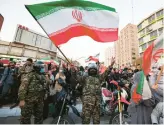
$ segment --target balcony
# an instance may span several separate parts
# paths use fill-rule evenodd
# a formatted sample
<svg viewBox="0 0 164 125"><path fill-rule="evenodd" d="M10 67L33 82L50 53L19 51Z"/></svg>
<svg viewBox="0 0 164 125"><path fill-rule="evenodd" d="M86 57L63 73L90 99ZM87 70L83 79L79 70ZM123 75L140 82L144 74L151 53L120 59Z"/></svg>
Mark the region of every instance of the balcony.
<svg viewBox="0 0 164 125"><path fill-rule="evenodd" d="M153 19L150 23L149 21L149 25L150 25L156 22L155 18L154 21Z"/></svg>
<svg viewBox="0 0 164 125"><path fill-rule="evenodd" d="M150 36L150 41L153 40L154 40L158 37L156 36L152 36L151 38Z"/></svg>
<svg viewBox="0 0 164 125"><path fill-rule="evenodd" d="M140 37L140 38L145 36L147 34L143 33L145 34L141 34Z"/></svg>
<svg viewBox="0 0 164 125"><path fill-rule="evenodd" d="M163 18L164 16L164 15L160 15L162 16L157 17L157 21Z"/></svg>
<svg viewBox="0 0 164 125"><path fill-rule="evenodd" d="M138 33L144 29L145 28L139 28L138 31Z"/></svg>
<svg viewBox="0 0 164 125"><path fill-rule="evenodd" d="M144 41L143 41L139 43L139 47L140 46L144 44Z"/></svg>

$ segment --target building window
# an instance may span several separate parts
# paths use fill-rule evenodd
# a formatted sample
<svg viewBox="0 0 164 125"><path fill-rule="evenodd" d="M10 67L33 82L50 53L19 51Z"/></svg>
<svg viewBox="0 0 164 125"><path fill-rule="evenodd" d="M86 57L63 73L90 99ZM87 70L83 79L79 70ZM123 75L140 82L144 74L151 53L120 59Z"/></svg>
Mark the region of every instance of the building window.
<svg viewBox="0 0 164 125"><path fill-rule="evenodd" d="M141 30L142 28L142 23L136 27L138 27L138 30Z"/></svg>
<svg viewBox="0 0 164 125"><path fill-rule="evenodd" d="M19 28L17 31L17 37L16 35L15 40L16 42L21 41L21 39L20 41L23 30Z"/></svg>
<svg viewBox="0 0 164 125"><path fill-rule="evenodd" d="M163 24L164 26L164 20L163 19L159 19L161 20L158 20L158 24L162 27Z"/></svg>
<svg viewBox="0 0 164 125"><path fill-rule="evenodd" d="M38 47L42 46L41 45L41 41L42 37L38 35L37 34L35 45Z"/></svg>
<svg viewBox="0 0 164 125"><path fill-rule="evenodd" d="M135 60L136 58L137 57L132 57L132 60Z"/></svg>
<svg viewBox="0 0 164 125"><path fill-rule="evenodd" d="M131 31L132 35L134 32L132 29Z"/></svg>
<svg viewBox="0 0 164 125"><path fill-rule="evenodd" d="M146 30L147 33L151 32L153 29L152 30L152 25L151 25L147 27Z"/></svg>
<svg viewBox="0 0 164 125"><path fill-rule="evenodd" d="M132 43L133 48L135 45L135 43ZM133 39L132 41L134 41Z"/></svg>
<svg viewBox="0 0 164 125"><path fill-rule="evenodd" d="M163 10L160 11L156 13L157 19L161 18L163 15Z"/></svg>
<svg viewBox="0 0 164 125"><path fill-rule="evenodd" d="M141 31L140 34L141 38L145 33L145 29Z"/></svg>
<svg viewBox="0 0 164 125"><path fill-rule="evenodd" d="M163 28L160 28L159 30L158 28L159 36L163 33Z"/></svg>
<svg viewBox="0 0 164 125"><path fill-rule="evenodd" d="M139 45L143 44L144 43L143 38L140 38L139 41Z"/></svg>
<svg viewBox="0 0 164 125"><path fill-rule="evenodd" d="M135 51L135 48L132 48L132 51Z"/></svg>
<svg viewBox="0 0 164 125"><path fill-rule="evenodd" d="M157 30L156 30L150 33L150 39L153 39L157 37Z"/></svg>
<svg viewBox="0 0 164 125"><path fill-rule="evenodd" d="M132 54L133 55L135 55L134 51Z"/></svg>
<svg viewBox="0 0 164 125"><path fill-rule="evenodd" d="M145 44L141 46L143 52L147 47L147 45Z"/></svg>
<svg viewBox="0 0 164 125"><path fill-rule="evenodd" d="M152 16L148 18L148 22L151 23L155 20L155 15L152 15Z"/></svg>

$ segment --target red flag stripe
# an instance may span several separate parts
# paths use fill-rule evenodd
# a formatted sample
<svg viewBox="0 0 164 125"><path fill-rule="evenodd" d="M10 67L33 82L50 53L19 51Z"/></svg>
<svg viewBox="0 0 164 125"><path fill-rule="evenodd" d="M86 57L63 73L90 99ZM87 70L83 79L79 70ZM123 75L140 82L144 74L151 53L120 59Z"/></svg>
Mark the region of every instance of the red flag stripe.
<svg viewBox="0 0 164 125"><path fill-rule="evenodd" d="M148 75L150 71L152 56L154 45L154 41L145 51L143 55L142 67L145 75Z"/></svg>
<svg viewBox="0 0 164 125"><path fill-rule="evenodd" d="M49 35L50 38L56 46L58 46L62 44L67 43L71 38L81 36L89 36L96 41L103 42L101 43L109 42L113 42L117 40L118 38L118 28L112 29L98 29L98 28L96 29L92 27L87 26L80 24L72 25L69 27L68 27L57 33L56 32Z"/></svg>

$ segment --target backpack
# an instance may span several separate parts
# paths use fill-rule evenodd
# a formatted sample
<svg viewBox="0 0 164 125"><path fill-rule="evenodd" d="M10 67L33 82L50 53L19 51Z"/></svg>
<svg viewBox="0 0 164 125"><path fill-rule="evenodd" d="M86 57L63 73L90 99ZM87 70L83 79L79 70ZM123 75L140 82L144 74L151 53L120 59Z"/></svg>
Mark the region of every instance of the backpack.
<svg viewBox="0 0 164 125"><path fill-rule="evenodd" d="M31 92L29 91L33 92L37 91L41 91L45 89L44 84L45 81L44 80L42 75L39 75L35 73L30 73L32 74L28 74L32 76L28 76L32 78L29 80L28 88L28 92Z"/></svg>
<svg viewBox="0 0 164 125"><path fill-rule="evenodd" d="M86 78L85 83L83 90L83 95L101 95L101 85L99 79L96 77L95 77L90 76Z"/></svg>

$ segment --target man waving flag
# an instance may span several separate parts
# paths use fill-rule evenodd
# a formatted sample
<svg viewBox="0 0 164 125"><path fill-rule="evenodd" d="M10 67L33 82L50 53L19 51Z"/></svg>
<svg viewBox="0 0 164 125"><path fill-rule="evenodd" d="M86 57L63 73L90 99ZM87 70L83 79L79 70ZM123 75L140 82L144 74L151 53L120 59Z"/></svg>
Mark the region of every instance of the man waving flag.
<svg viewBox="0 0 164 125"><path fill-rule="evenodd" d="M114 8L103 5L93 2L82 0L62 0L58 1L44 3L31 5L26 5L27 10L31 13L31 14L44 30L55 45L58 46L67 42L72 38L74 37L83 36L90 36L93 40L104 43L105 42L112 42L117 40L118 38L118 26L119 22L118 15L115 9Z"/></svg>

